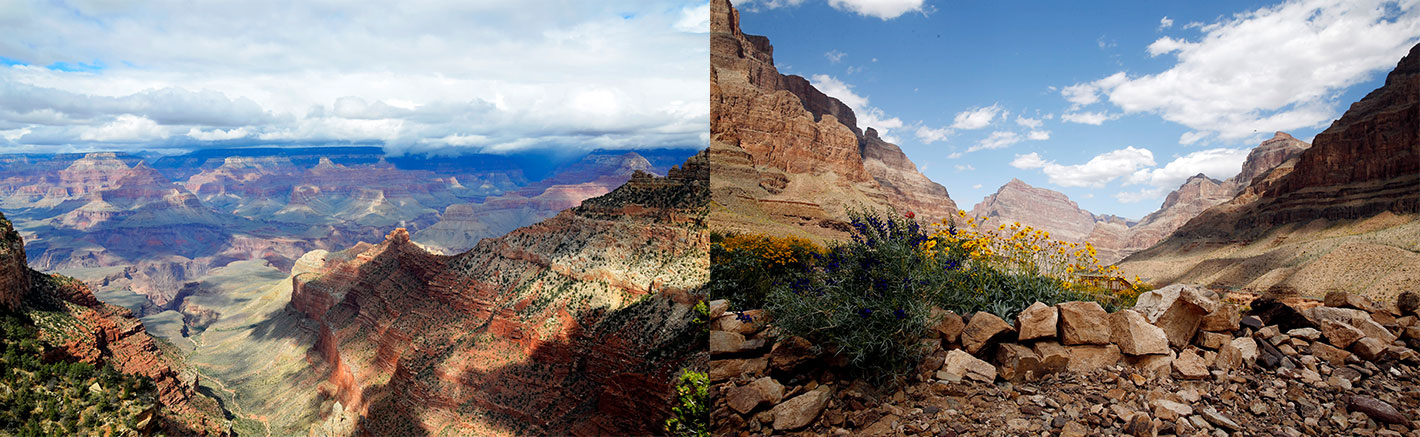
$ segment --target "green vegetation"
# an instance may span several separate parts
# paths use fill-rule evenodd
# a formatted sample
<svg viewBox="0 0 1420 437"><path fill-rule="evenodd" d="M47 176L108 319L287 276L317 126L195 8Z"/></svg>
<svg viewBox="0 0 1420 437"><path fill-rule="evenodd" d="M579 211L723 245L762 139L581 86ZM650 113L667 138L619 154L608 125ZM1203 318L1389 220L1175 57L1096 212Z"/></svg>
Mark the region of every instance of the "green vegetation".
<svg viewBox="0 0 1420 437"><path fill-rule="evenodd" d="M707 374L690 370L684 370L680 376L679 383L675 386L676 394L673 409L673 416L667 419L664 430L671 435L680 436L709 437L709 419L708 406L710 402L708 392L709 381Z"/></svg>
<svg viewBox="0 0 1420 437"><path fill-rule="evenodd" d="M983 310L1009 320L1033 302L1054 303L1094 299L1110 310L1129 305L1147 286L1136 282L1132 287L1118 291L1101 288L1099 278L1117 279L1114 267L1099 265L1092 246L1050 240L1048 233L1017 224L989 229L970 219L966 230L958 230L953 220L943 221L941 228L930 234L908 214L850 211L852 239L823 250L805 240L752 236L712 237L712 299L730 299L732 309L751 309L761 302L768 316L785 334L800 336L847 358L850 365L868 378L882 381L900 378L920 359L921 350L914 346L937 321L932 318L932 306L967 314Z"/></svg>
<svg viewBox="0 0 1420 437"><path fill-rule="evenodd" d="M93 366L87 363L45 359L49 347L42 342L33 321L26 315L6 312L0 315L0 434L31 435L56 435L124 433L153 427L152 421L157 410L154 385L149 379L120 374L108 365Z"/></svg>

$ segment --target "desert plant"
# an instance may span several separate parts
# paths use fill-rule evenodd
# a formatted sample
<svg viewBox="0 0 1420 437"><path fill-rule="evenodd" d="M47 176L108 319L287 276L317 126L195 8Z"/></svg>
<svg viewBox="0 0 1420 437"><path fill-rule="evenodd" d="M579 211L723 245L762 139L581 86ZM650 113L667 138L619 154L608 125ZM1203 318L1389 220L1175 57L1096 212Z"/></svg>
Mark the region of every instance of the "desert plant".
<svg viewBox="0 0 1420 437"><path fill-rule="evenodd" d="M710 401L708 391L709 382L707 374L687 369L682 372L678 382L675 387L675 396L672 412L672 416L665 421L665 430L669 435L682 436L707 437L710 435L708 406Z"/></svg>
<svg viewBox="0 0 1420 437"><path fill-rule="evenodd" d="M795 276L787 283L771 287L765 308L778 327L788 334L800 336L846 357L851 366L876 379L899 377L918 360L920 350L911 346L925 333L930 321L931 298L940 287L940 260L920 247L930 239L912 218L891 211L882 217L873 212L853 210L849 212L853 232L851 241L834 245L826 254L818 256L806 275Z"/></svg>
<svg viewBox="0 0 1420 437"><path fill-rule="evenodd" d="M734 309L755 309L763 306L768 291L777 284L796 279L792 276L801 275L809 269L812 257L823 252L821 247L806 239L799 237L777 237L754 234L729 234L711 233L711 280L708 286L709 299L727 299Z"/></svg>

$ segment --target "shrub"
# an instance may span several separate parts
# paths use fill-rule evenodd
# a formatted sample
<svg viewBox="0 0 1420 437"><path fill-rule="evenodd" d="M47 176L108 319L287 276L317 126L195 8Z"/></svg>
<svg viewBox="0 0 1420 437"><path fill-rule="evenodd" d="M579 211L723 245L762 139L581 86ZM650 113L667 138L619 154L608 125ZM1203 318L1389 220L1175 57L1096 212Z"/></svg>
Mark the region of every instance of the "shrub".
<svg viewBox="0 0 1420 437"><path fill-rule="evenodd" d="M852 241L835 245L824 255L818 256L810 274L795 276L787 283L772 287L765 308L778 327L789 334L801 336L819 345L830 345L848 358L850 364L869 377L897 377L917 362L918 349L910 346L925 334L930 321L930 299L940 287L939 261L920 248L929 238L916 222L908 218L890 212L885 219L873 213L861 211L849 211L853 232Z"/></svg>
<svg viewBox="0 0 1420 437"><path fill-rule="evenodd" d="M665 423L665 430L669 435L682 436L709 437L709 420L708 407L710 402L708 392L709 381L707 374L690 370L684 370L680 376L679 383L675 386L676 396L674 401L672 417L668 418Z"/></svg>
<svg viewBox="0 0 1420 437"><path fill-rule="evenodd" d="M801 275L809 269L811 257L824 252L822 248L807 239L799 237L776 237L754 234L729 234L711 233L711 280L708 286L709 299L727 299L734 309L751 309L762 308L769 289L793 276Z"/></svg>

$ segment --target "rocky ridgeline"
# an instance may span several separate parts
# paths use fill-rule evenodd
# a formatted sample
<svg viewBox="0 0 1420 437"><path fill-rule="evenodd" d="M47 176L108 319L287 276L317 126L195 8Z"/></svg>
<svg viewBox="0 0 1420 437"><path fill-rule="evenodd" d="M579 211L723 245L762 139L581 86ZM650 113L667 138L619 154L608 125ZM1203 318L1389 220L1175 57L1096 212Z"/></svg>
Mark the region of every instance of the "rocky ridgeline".
<svg viewBox="0 0 1420 437"><path fill-rule="evenodd" d="M1420 295L1408 293L1388 309L1355 294L1332 293L1323 301L1258 299L1247 312L1204 288L1176 285L1140 295L1137 306L1110 314L1093 302L1037 303L1021 312L1013 324L985 311L964 317L947 310L935 310L941 321L920 344L927 356L906 383L892 389L845 377L847 360L820 349L803 338L781 335L760 310L729 312L725 301L711 302L712 429L719 435L1138 435L1398 435L1420 436L1420 353Z"/></svg>

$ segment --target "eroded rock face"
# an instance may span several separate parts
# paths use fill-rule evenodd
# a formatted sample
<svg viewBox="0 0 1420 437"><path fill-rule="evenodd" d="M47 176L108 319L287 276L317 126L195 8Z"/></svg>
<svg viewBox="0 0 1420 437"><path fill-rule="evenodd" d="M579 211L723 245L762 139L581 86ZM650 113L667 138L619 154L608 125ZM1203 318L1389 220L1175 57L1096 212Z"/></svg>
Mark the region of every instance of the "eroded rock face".
<svg viewBox="0 0 1420 437"><path fill-rule="evenodd" d="M1208 283L1224 286L1247 287L1260 292L1282 284L1304 295L1320 295L1331 289L1393 296L1402 290L1381 285L1382 290L1370 290L1345 277L1385 277L1384 285L1414 281L1414 266L1420 265L1420 258L1365 238L1339 238L1325 231L1330 227L1348 234L1371 233L1415 226L1413 217L1420 207L1420 113L1420 44L1401 60L1380 87L1355 104L1313 140L1313 145L1295 158L1253 178L1236 198L1203 212L1157 246L1128 259L1124 270L1158 281ZM1210 261L1225 268L1196 268ZM1297 255L1298 247L1306 247L1306 256ZM1384 254L1368 260L1366 254Z"/></svg>
<svg viewBox="0 0 1420 437"><path fill-rule="evenodd" d="M351 412L361 417L361 429L373 434L427 433L456 427L466 434L648 434L657 432L668 411L674 371L694 361L708 359L707 344L696 341L692 292L708 279L708 238L703 221L708 208L708 156L702 152L662 179L639 173L623 186L543 222L482 242L470 251L454 256L431 255L413 243L407 231L391 232L383 243L327 256L325 265L297 277L291 304L318 325L321 335L312 352L334 370L329 378L335 397ZM767 360L758 359L712 369L714 380L750 368L765 369ZM722 332L724 352L740 351L751 341L738 333Z"/></svg>
<svg viewBox="0 0 1420 437"><path fill-rule="evenodd" d="M901 212L912 211L927 220L942 219L957 210L944 188L923 176L897 146L882 141L871 127L860 128L852 111L839 101L822 93L801 77L780 75L773 63L773 47L765 37L746 34L739 27L738 13L727 0L718 0L711 3L711 152L715 175L712 184L714 201L726 207L713 210L711 219L717 228L761 233L810 235L831 238L845 236L847 208L859 205L880 209L895 207Z"/></svg>
<svg viewBox="0 0 1420 437"><path fill-rule="evenodd" d="M1084 241L1094 228L1096 223L1095 215L1081 209L1063 193L1047 189L1034 187L1014 178L1006 184L974 206L969 214L976 217L990 217L993 223L1009 223L1016 222L1051 232L1053 238L1074 242Z"/></svg>
<svg viewBox="0 0 1420 437"><path fill-rule="evenodd" d="M15 309L19 307L25 295L30 289L30 273L26 262L23 241L7 220L0 216L0 309Z"/></svg>

